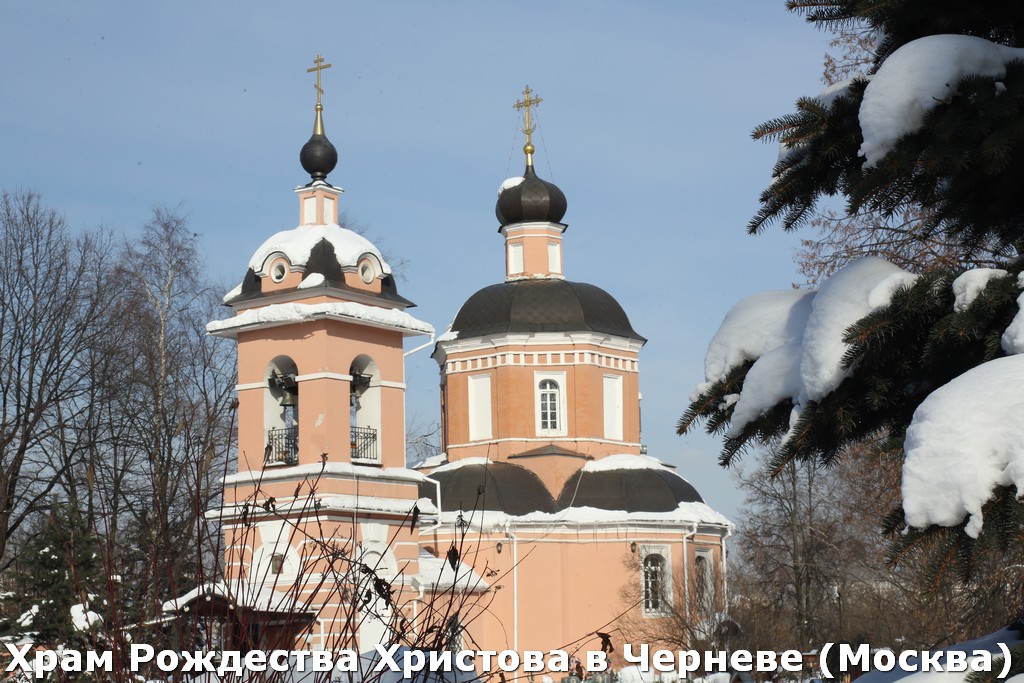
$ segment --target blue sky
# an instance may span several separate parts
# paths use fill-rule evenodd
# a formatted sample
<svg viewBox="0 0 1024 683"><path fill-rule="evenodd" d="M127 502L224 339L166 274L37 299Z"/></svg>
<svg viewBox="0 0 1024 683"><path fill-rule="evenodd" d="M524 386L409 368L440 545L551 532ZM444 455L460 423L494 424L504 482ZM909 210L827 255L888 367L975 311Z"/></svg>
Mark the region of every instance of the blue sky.
<svg viewBox="0 0 1024 683"><path fill-rule="evenodd" d="M600 285L616 296L648 343L641 355L644 439L652 455L677 466L713 506L733 517L741 500L730 475L717 467L718 442L702 435L677 437L673 428L692 388L702 377L705 346L728 308L746 293L786 287L798 279L791 257L800 237L776 231L752 238L745 231L778 150L749 139L754 124L790 110L796 97L818 93L827 38L776 2L740 0L729 3L663 2L451 2L305 3L5 2L0 9L0 64L4 64L0 117L0 189L37 189L79 229L101 225L135 235L155 205L182 206L202 241L210 274L231 287L241 278L250 255L266 236L298 223L294 186L307 182L296 155L311 132L315 94L307 68L319 51L334 65L324 74L326 131L341 155L330 181L345 188L342 210L366 228L381 248L406 259L399 290L420 305L413 313L443 330L472 291L503 278L503 252L493 208L498 184L524 166L513 103L527 83L544 99L538 114L537 172L560 186L568 198L565 268L568 278ZM438 418L437 369L426 351L408 359L408 411L423 423Z"/></svg>

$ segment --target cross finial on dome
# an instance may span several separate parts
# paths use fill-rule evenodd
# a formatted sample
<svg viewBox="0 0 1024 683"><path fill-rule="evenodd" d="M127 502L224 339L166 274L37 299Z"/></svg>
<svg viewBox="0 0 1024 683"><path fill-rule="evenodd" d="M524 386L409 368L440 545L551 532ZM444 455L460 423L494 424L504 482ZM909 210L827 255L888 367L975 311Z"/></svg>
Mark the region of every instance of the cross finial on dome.
<svg viewBox="0 0 1024 683"><path fill-rule="evenodd" d="M536 125L532 123L531 116L531 107L539 105L543 100L539 97L530 97L533 92L527 84L523 92L524 99L516 102L514 108L518 110L525 110L525 125L523 129L526 136L526 142L523 149L526 156L527 166L532 168L534 147L532 143L532 134Z"/></svg>
<svg viewBox="0 0 1024 683"><path fill-rule="evenodd" d="M338 157L337 152L332 143L326 138L322 114L323 109L321 98L323 91L321 84L321 76L324 69L331 68L331 64L326 64L323 56L318 53L314 61L314 66L307 69L307 73L316 72L316 82L314 86L317 93L317 102L315 106L315 117L313 133L309 140L300 151L300 161L303 167L311 176L313 182L320 181L326 182L326 177L336 166Z"/></svg>

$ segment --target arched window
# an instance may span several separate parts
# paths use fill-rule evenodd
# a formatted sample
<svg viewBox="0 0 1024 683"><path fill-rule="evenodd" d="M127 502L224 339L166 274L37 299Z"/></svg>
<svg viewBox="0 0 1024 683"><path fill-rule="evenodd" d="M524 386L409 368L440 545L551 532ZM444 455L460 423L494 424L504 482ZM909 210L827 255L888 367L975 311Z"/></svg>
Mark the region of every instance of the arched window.
<svg viewBox="0 0 1024 683"><path fill-rule="evenodd" d="M559 394L560 390L558 383L550 379L545 379L540 382L538 387L539 391L540 429L546 431L558 431L560 428L560 419L559 410L560 398Z"/></svg>
<svg viewBox="0 0 1024 683"><path fill-rule="evenodd" d="M286 356L278 356L271 361L265 372L266 384L264 405L265 447L265 465L285 465L298 463L298 418L299 394L298 371L294 362Z"/></svg>
<svg viewBox="0 0 1024 683"><path fill-rule="evenodd" d="M643 577L643 607L645 613L660 613L666 610L666 564L665 557L657 553L651 553L644 557L642 569Z"/></svg>
<svg viewBox="0 0 1024 683"><path fill-rule="evenodd" d="M713 570L708 552L698 552L695 560L696 578L696 588L695 592L698 610L703 614L711 614L714 610L715 586Z"/></svg>
<svg viewBox="0 0 1024 683"><path fill-rule="evenodd" d="M381 456L380 438L381 416L381 381L379 368L370 356L360 355L351 364L349 372L351 379L348 399L350 412L350 455L352 460L379 463Z"/></svg>

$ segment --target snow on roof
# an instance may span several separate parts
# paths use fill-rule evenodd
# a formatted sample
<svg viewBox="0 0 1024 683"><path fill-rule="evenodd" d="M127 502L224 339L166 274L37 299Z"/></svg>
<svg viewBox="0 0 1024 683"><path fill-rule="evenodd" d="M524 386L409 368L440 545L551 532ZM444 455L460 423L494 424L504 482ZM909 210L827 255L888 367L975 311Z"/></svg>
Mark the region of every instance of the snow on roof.
<svg viewBox="0 0 1024 683"><path fill-rule="evenodd" d="M626 454L616 454L589 461L582 468L583 472L593 472L617 470L642 469L651 469L660 470L671 469L655 458L646 455Z"/></svg>
<svg viewBox="0 0 1024 683"><path fill-rule="evenodd" d="M419 578L426 584L437 590L446 590L454 588L459 591L482 592L490 588L489 584L471 567L460 561L457 564L457 569L453 570L451 564L444 558L438 558L421 548L419 554Z"/></svg>
<svg viewBox="0 0 1024 683"><path fill-rule="evenodd" d="M345 475L357 478L387 479L415 483L430 481L429 477L411 469L399 467L380 467L359 465L346 462L330 462L274 468L241 471L224 477L223 482L230 485L242 483L265 482L284 479L311 479L322 473L326 475Z"/></svg>
<svg viewBox="0 0 1024 683"><path fill-rule="evenodd" d="M975 268L964 272L955 279L952 284L952 290L955 296L954 311L959 312L966 310L988 284L990 280L1007 276L1007 271L1001 269L983 268Z"/></svg>
<svg viewBox="0 0 1024 683"><path fill-rule="evenodd" d="M305 289L319 286L325 283L326 280L323 274L319 273L311 273L304 278L297 287L297 289Z"/></svg>
<svg viewBox="0 0 1024 683"><path fill-rule="evenodd" d="M460 459L437 467L433 472L434 473L449 471L472 465L489 465L494 462L485 457L471 457L469 458Z"/></svg>
<svg viewBox="0 0 1024 683"><path fill-rule="evenodd" d="M1024 491L1024 427L1019 418L1024 411L1024 396L1019 389L1024 383L1024 356L1017 355L995 359L971 369L933 392L918 406L906 435L902 485L903 505L907 523L919 528L931 525L954 526L970 516L964 532L977 538L983 527L982 507L989 499L996 485L1015 485L1018 491Z"/></svg>
<svg viewBox="0 0 1024 683"><path fill-rule="evenodd" d="M415 470L434 468L444 465L447 461L447 454L442 452L425 458L414 466Z"/></svg>
<svg viewBox="0 0 1024 683"><path fill-rule="evenodd" d="M311 304L290 302L274 304L246 310L231 318L207 323L207 333L220 336L235 336L242 328L269 327L326 318L353 321L387 329L399 330L407 335L431 334L435 331L432 326L401 310L384 308L353 302L336 302Z"/></svg>
<svg viewBox="0 0 1024 683"><path fill-rule="evenodd" d="M263 270L269 258L276 254L283 254L292 266L305 266L315 245L322 240L327 240L333 247L339 264L343 266L355 266L361 257L366 254L371 254L380 262L383 274L391 274L391 269L379 251L369 240L353 231L335 224L324 224L320 225L305 225L276 233L266 240L256 251L250 260L249 267L258 273Z"/></svg>
<svg viewBox="0 0 1024 683"><path fill-rule="evenodd" d="M516 187L524 181L524 176L516 176L514 177L510 177L503 181L498 190L498 196L504 191L511 188Z"/></svg>
<svg viewBox="0 0 1024 683"><path fill-rule="evenodd" d="M901 137L917 131L922 125L925 115L938 104L947 100L955 84L968 75L1003 77L1008 61L1024 58L1024 48L1010 48L978 37L958 35L931 35L909 42L895 51L884 61L865 90L858 117L864 140L859 153L866 158L865 167L871 167L878 163Z"/></svg>
<svg viewBox="0 0 1024 683"><path fill-rule="evenodd" d="M221 597L233 605L261 611L280 612L298 612L313 613L317 610L304 607L301 599L292 591L279 591L240 579L236 579L230 583L219 581L203 584L177 598L162 603L162 612L176 612L188 608L189 604L200 598Z"/></svg>
<svg viewBox="0 0 1024 683"><path fill-rule="evenodd" d="M755 360L771 349L801 338L811 309L814 291L790 290L760 292L742 299L729 310L718 330L711 339L705 358L705 380L709 385L722 379L734 368L749 360Z"/></svg>
<svg viewBox="0 0 1024 683"><path fill-rule="evenodd" d="M602 526L614 523L701 524L732 527L732 522L704 503L683 502L674 510L663 512L629 512L618 510L608 510L590 507L570 507L553 513L535 512L517 516L498 511L486 510L470 513L451 511L441 512L441 521L451 525L460 517L474 529L489 530L519 524L554 526L560 524L584 526Z"/></svg>

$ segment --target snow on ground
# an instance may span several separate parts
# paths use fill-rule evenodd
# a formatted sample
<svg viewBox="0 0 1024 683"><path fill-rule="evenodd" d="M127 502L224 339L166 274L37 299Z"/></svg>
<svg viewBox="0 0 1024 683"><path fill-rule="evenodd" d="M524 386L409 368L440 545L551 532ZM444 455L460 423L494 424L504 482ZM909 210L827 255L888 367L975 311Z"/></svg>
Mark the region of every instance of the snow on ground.
<svg viewBox="0 0 1024 683"><path fill-rule="evenodd" d="M258 273L263 270L269 258L276 254L282 254L287 258L292 267L303 266L307 263L313 247L322 240L328 241L334 249L338 263L344 266L354 266L364 254L372 254L380 263L383 274L391 274L391 269L379 251L369 240L355 232L335 224L325 225L306 225L278 232L267 239L256 251L250 260L248 266Z"/></svg>
<svg viewBox="0 0 1024 683"><path fill-rule="evenodd" d="M875 670L865 673L856 680L860 683L892 683L900 679L903 683L963 683L970 672L947 672L931 671L911 672L903 671L898 666L887 672ZM982 650L1001 655L997 643L1003 643L1009 647L1021 642L1021 636L1017 631L1005 628L975 640L962 642L939 650L964 652L969 655L976 650ZM1022 683L1020 675L1008 678L1007 682Z"/></svg>
<svg viewBox="0 0 1024 683"><path fill-rule="evenodd" d="M918 528L930 525L955 526L970 515L965 531L972 537L977 537L983 526L982 507L997 485L1015 485L1018 491L1024 491L1024 424L1019 420L1024 411L1024 355L994 359L970 370L930 394L916 410L906 436L902 491L906 522Z"/></svg>
<svg viewBox="0 0 1024 683"><path fill-rule="evenodd" d="M966 310L987 286L991 280L1007 276L1007 271L1001 269L983 268L975 268L964 272L953 281L952 288L955 297L954 312L961 312Z"/></svg>
<svg viewBox="0 0 1024 683"><path fill-rule="evenodd" d="M1003 77L1008 61L1024 58L1024 49L1007 47L977 37L957 35L933 35L914 40L902 46L886 59L866 88L859 114L860 125L863 136L860 154L866 158L865 167L875 166L900 138L919 129L927 112L948 98L955 84L968 75Z"/></svg>

